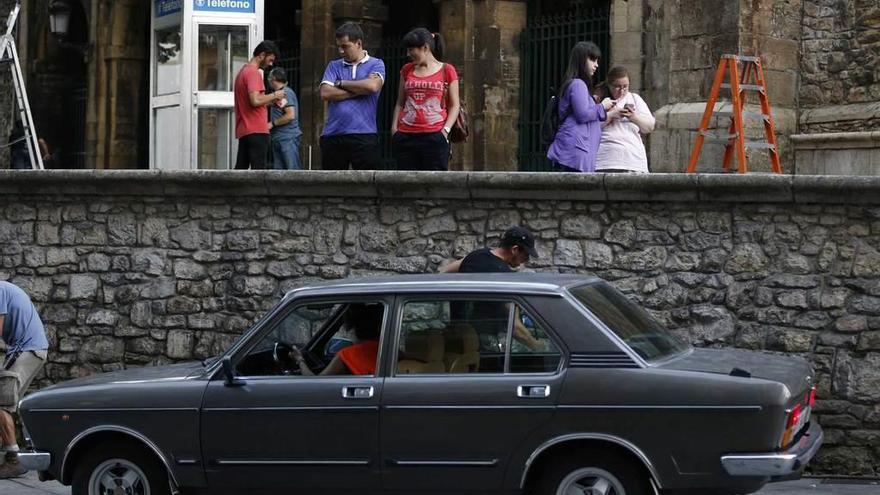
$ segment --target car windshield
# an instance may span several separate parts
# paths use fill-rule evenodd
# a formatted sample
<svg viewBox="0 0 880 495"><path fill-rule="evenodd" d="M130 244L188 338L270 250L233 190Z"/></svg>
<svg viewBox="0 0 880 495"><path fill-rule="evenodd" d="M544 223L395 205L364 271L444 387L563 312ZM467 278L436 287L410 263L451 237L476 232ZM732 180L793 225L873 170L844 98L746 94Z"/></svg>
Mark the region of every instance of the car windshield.
<svg viewBox="0 0 880 495"><path fill-rule="evenodd" d="M569 288L569 292L587 309L597 317L636 353L647 361L661 360L688 350L689 346L670 333L645 310L607 283L599 282Z"/></svg>

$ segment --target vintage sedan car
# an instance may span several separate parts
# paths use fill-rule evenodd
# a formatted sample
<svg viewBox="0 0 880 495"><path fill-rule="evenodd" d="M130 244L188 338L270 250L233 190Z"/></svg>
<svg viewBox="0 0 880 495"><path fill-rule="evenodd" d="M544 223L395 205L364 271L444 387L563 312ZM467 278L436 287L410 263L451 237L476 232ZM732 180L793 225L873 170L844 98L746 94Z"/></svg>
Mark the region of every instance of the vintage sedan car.
<svg viewBox="0 0 880 495"><path fill-rule="evenodd" d="M809 415L816 396L809 365L802 359L736 350L694 349L662 328L649 314L601 279L559 274L458 274L352 279L293 290L221 356L207 361L122 371L61 383L23 399L21 412L33 452L22 454L25 463L39 468L42 477L73 486L73 494L250 493L504 493L638 495L658 493L751 493L768 482L798 477L822 443L822 429Z"/></svg>

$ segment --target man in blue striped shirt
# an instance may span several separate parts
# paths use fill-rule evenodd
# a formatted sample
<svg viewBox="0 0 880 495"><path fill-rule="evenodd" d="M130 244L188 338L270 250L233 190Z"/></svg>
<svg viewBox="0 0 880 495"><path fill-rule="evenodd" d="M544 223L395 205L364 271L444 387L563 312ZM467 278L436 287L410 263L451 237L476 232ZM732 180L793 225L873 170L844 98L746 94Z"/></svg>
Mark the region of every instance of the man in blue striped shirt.
<svg viewBox="0 0 880 495"><path fill-rule="evenodd" d="M383 60L370 56L363 47L364 35L360 25L349 22L336 29L336 44L342 58L329 62L321 82L320 92L322 99L328 103L327 117L320 142L321 148L323 169L328 170L366 170L379 168L380 156L377 128L377 106L380 93L385 80L385 66Z"/></svg>

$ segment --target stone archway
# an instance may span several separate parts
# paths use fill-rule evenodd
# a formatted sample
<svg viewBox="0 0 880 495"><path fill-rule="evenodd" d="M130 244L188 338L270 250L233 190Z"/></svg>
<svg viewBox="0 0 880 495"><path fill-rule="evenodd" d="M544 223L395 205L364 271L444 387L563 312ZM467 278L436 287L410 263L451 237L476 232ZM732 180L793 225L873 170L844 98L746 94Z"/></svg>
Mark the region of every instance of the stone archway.
<svg viewBox="0 0 880 495"><path fill-rule="evenodd" d="M88 61L86 48L90 39L89 19L87 9L80 0L72 0L68 2L72 10L68 33L63 41L56 39L50 32L47 14L42 9L36 10L38 38L32 70L27 77L29 97L38 136L45 141L54 159L45 166L59 168L84 168L86 164L86 148L85 137Z"/></svg>

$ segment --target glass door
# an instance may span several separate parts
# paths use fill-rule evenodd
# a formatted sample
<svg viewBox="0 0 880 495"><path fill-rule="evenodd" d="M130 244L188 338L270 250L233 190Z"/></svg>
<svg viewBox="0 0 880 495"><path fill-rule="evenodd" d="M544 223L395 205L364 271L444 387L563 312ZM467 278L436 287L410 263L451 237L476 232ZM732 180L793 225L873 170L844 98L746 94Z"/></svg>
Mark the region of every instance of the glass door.
<svg viewBox="0 0 880 495"><path fill-rule="evenodd" d="M152 148L151 156L152 164L151 168L178 168L181 157L180 151L183 149L184 123L181 118L181 90L183 86L184 75L182 34L179 14L176 20L153 30L153 72L151 92L152 132L150 137Z"/></svg>
<svg viewBox="0 0 880 495"><path fill-rule="evenodd" d="M236 75L250 58L250 33L252 24L231 25L225 24L196 23L196 52L195 71L193 80L194 92L194 116L197 120L194 130L193 158L199 169L225 170L233 168L237 151L237 141L235 137L234 98L233 88Z"/></svg>

